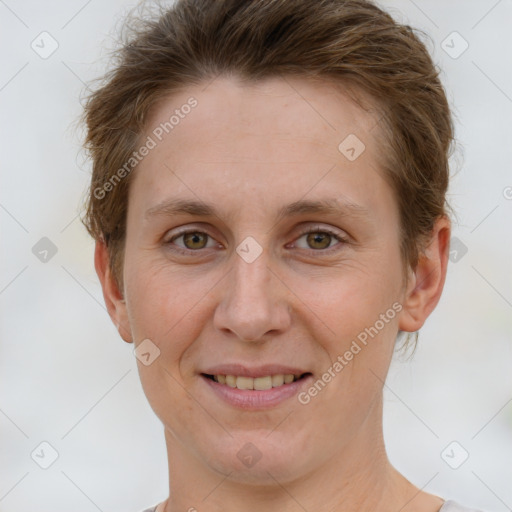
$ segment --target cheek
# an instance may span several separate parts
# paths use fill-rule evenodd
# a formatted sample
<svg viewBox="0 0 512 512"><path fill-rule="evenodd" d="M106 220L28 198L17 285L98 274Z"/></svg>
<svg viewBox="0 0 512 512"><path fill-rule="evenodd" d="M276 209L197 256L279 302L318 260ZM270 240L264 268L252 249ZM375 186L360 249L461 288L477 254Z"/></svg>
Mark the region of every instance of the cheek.
<svg viewBox="0 0 512 512"><path fill-rule="evenodd" d="M177 274L174 280L169 272L169 265L162 258L146 257L142 255L133 255L128 252L125 263L125 288L130 319L133 328L140 335L159 338L160 330L166 326L168 330L172 325L174 319L180 316L181 311L185 306L183 301L188 294L186 287Z"/></svg>
<svg viewBox="0 0 512 512"><path fill-rule="evenodd" d="M178 423L188 424L197 406L183 388L184 377L181 373L180 363L191 342L197 335L198 322L194 314L194 305L200 307L199 299L193 291L195 287L190 284L195 282L185 278L182 273L171 274L167 264L153 261L132 260L128 257L125 263L127 311L136 347L148 338L157 348L159 355L147 366L138 360L137 364L142 387L150 405L155 413L165 424L169 424L169 411L180 411L175 420L175 428Z"/></svg>
<svg viewBox="0 0 512 512"><path fill-rule="evenodd" d="M330 269L322 276L316 274L312 280L310 275L299 278L295 277L293 284L294 292L315 315L328 339L349 341L379 320L381 314L385 314L400 298L399 267L397 262L381 265L377 262L368 261L362 262L354 262L339 269ZM386 326L391 325L395 316L392 310L387 319Z"/></svg>
<svg viewBox="0 0 512 512"><path fill-rule="evenodd" d="M375 251L374 257L357 261L333 274L332 270L322 278L315 276L315 286L306 278L297 281L295 290L299 296L304 297L311 318L315 318L316 329L310 331L310 335L328 357L329 361L320 371L331 373L326 378L334 375L317 406L323 401L341 404L344 411L357 410L362 414L369 403L380 394L382 385L380 379L384 380L391 360L398 328L399 288L400 262L393 260L393 255L382 251Z"/></svg>
<svg viewBox="0 0 512 512"><path fill-rule="evenodd" d="M147 338L157 345L168 369L173 368L180 360L191 344L200 334L202 323L198 318L207 314L209 293L219 278L216 273L205 273L203 277L191 274L191 269L185 268L173 269L164 258L134 261L126 260L126 296L129 321L136 344Z"/></svg>

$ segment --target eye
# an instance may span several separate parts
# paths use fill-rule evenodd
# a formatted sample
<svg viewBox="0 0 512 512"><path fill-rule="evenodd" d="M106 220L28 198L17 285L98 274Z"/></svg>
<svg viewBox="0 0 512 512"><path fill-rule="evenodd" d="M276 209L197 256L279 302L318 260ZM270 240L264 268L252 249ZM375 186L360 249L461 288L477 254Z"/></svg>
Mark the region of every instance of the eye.
<svg viewBox="0 0 512 512"><path fill-rule="evenodd" d="M212 248L218 246L214 239L207 233L199 230L191 230L189 229L176 234L170 238L164 240L164 245L171 247L172 250L186 254L193 252L198 252L203 249ZM297 240L304 238L307 246L301 246L295 242L300 249L304 249L313 252L331 252L331 250L337 250L336 245L332 246L332 242L336 241L341 242L337 245L342 245L349 242L348 239L330 229L324 228L317 226L302 233ZM175 241L182 239L182 244ZM210 240L210 245L207 244Z"/></svg>
<svg viewBox="0 0 512 512"><path fill-rule="evenodd" d="M304 232L301 235L297 240L305 237L305 240L309 247L299 247L307 250L316 251L324 251L332 249L331 242L336 240L342 244L348 243L348 239L333 231L325 228L316 227Z"/></svg>
<svg viewBox="0 0 512 512"><path fill-rule="evenodd" d="M211 247L215 247L215 243L214 243L208 247L207 244L208 239L214 242L213 238L206 233L198 230L187 230L189 231L184 231L175 235L169 239L164 241L164 245L176 245L178 252L194 251ZM175 240L183 239L183 246L179 244L175 244Z"/></svg>

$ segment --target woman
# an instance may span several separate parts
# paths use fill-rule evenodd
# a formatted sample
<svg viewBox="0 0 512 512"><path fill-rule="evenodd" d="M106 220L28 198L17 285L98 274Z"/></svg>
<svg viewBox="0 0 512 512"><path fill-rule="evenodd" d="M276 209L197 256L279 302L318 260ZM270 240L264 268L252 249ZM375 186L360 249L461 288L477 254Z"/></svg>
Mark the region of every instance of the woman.
<svg viewBox="0 0 512 512"><path fill-rule="evenodd" d="M419 489L393 468L386 455L382 431L382 390L395 345L403 333L417 333L439 301L445 281L451 225L445 198L449 178L448 159L454 131L445 94L429 54L410 28L399 24L371 2L356 0L178 0L175 6L137 28L120 52L120 59L102 87L89 96L84 113L93 172L85 222L96 242L95 263L109 313L125 342L134 343L142 385L151 407L164 425L169 464L169 498L148 512L261 510L450 512L471 510Z"/></svg>

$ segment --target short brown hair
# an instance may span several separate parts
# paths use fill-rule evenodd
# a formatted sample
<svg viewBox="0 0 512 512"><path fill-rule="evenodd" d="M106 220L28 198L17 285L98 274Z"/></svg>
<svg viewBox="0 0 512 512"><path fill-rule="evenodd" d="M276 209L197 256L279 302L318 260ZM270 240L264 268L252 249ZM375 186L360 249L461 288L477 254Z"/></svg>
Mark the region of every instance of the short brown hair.
<svg viewBox="0 0 512 512"><path fill-rule="evenodd" d="M103 239L108 247L112 272L122 290L122 271L130 173L108 190L108 194L98 194L136 150L151 108L160 99L188 86L202 84L220 75L235 75L250 81L279 76L325 78L367 94L379 105L387 154L383 172L394 192L400 212L401 252L404 269L415 268L424 243L431 233L435 220L449 209L445 199L449 178L449 160L453 129L449 106L435 66L425 46L411 27L395 22L391 16L368 0L178 0L171 8L161 8L157 16L148 20L136 19L137 23L115 55L117 59L115 67L105 75L103 85L87 97L84 109L86 132L85 146L92 160L93 169L84 222L89 232L96 240Z"/></svg>

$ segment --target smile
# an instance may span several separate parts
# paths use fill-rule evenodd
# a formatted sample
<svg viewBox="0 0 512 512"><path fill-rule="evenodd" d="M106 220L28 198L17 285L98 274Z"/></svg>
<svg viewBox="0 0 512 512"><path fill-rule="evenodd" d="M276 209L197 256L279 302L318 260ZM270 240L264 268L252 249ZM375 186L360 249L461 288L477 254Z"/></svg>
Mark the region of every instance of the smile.
<svg viewBox="0 0 512 512"><path fill-rule="evenodd" d="M291 374L281 374L269 375L255 378L244 376L224 375L220 374L218 375L207 375L205 376L221 384L242 390L266 390L279 387L291 383L300 379L308 374L295 375Z"/></svg>
<svg viewBox="0 0 512 512"><path fill-rule="evenodd" d="M201 373L200 377L214 397L235 408L249 410L263 410L275 407L287 400L294 397L302 390L311 385L314 376L310 372L301 374L277 374L255 377L216 374L214 375Z"/></svg>

